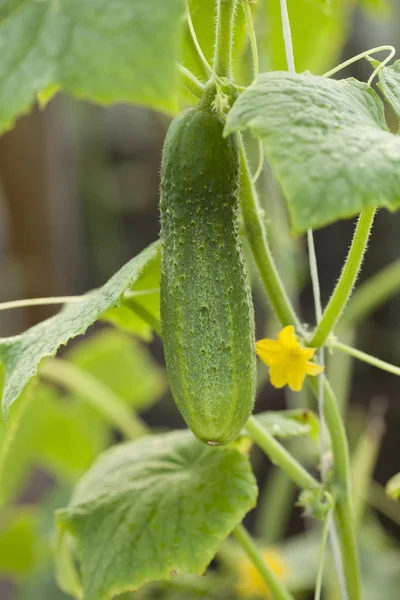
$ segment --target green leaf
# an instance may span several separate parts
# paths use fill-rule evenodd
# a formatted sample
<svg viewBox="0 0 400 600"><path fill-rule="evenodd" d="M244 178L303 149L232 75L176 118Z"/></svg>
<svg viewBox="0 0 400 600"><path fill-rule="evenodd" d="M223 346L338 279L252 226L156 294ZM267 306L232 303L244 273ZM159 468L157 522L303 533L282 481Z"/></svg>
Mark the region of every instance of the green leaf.
<svg viewBox="0 0 400 600"><path fill-rule="evenodd" d="M123 331L133 334L147 341L152 340L154 323L159 323L160 319L160 293L161 259L160 252L157 252L153 259L148 262L142 273L130 290L128 290L119 306L107 311L103 316L103 320L111 323ZM146 316L146 321L142 318Z"/></svg>
<svg viewBox="0 0 400 600"><path fill-rule="evenodd" d="M386 492L391 498L395 500L399 500L400 498L400 473L398 473L398 474L392 477L388 482L386 486Z"/></svg>
<svg viewBox="0 0 400 600"><path fill-rule="evenodd" d="M308 436L316 442L319 438L319 422L317 416L313 411L306 409L293 409L295 410L275 411L269 411L254 416L257 420L269 433L275 437L284 439L293 437Z"/></svg>
<svg viewBox="0 0 400 600"><path fill-rule="evenodd" d="M290 20L296 68L298 72L308 70L316 74L322 74L339 61L342 49L349 35L351 28L352 5L346 0L332 0L324 5L314 0L288 0L287 4ZM280 4L279 0L268 0L262 3L261 23L258 36L262 61L265 70L287 70L286 56L282 31Z"/></svg>
<svg viewBox="0 0 400 600"><path fill-rule="evenodd" d="M379 75L380 81L378 85L388 103L390 104L398 118L400 118L400 61L398 60L391 65L382 69Z"/></svg>
<svg viewBox="0 0 400 600"><path fill-rule="evenodd" d="M367 207L385 207L393 211L400 207L400 138L390 133L385 122L383 105L376 93L365 84L352 79L338 81L306 74L298 75L281 72L263 74L238 99L228 117L226 134L239 130L249 129L264 141L267 152L287 199L294 233L301 233L310 228L318 228L340 219L351 217Z"/></svg>
<svg viewBox="0 0 400 600"><path fill-rule="evenodd" d="M61 536L67 530L76 540L83 576L84 600L105 600L125 591L134 590L146 582L170 578L177 574L193 573L202 574L218 550L221 543L256 503L257 486L247 457L231 448L211 448L196 440L189 431L180 431L141 440L116 447L103 454L79 483L68 507L57 513Z"/></svg>
<svg viewBox="0 0 400 600"><path fill-rule="evenodd" d="M135 282L143 271L148 261L152 260L158 251L158 243L154 243L120 269L102 288L86 295L81 301L68 305L58 314L50 319L39 324L20 335L2 340L0 344L0 359L5 369L5 377L2 404L3 412L6 418L10 406L20 395L28 382L36 373L40 362L45 357L54 356L60 346L64 345L71 339L82 334L109 309L118 304L125 290Z"/></svg>
<svg viewBox="0 0 400 600"><path fill-rule="evenodd" d="M167 384L164 370L159 367L146 347L124 334L114 330L103 330L84 340L71 349L67 354L66 358L84 370L90 373L128 403L137 411L144 410L160 399L167 389Z"/></svg>
<svg viewBox="0 0 400 600"><path fill-rule="evenodd" d="M117 102L137 103L165 111L176 112L179 82L176 62L180 59L184 4L183 0L115 0L111 3L100 0L69 0L65 2L54 0L23 2L16 0L0 3L0 54L2 58L0 66L0 131L10 127L17 116L26 111L40 92L45 96L57 86L78 97L106 104Z"/></svg>

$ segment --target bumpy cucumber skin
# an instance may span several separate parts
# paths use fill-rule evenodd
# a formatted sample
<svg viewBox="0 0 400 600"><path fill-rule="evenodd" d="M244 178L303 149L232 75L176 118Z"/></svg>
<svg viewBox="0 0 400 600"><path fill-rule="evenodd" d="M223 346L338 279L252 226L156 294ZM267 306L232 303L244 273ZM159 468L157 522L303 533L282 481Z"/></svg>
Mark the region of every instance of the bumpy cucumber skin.
<svg viewBox="0 0 400 600"><path fill-rule="evenodd" d="M161 231L162 245L161 288L161 320L168 379L177 406L192 432L202 441L215 445L225 445L236 437L253 410L255 391L255 353L254 314L250 287L239 238L238 223L239 150L235 136L223 139L223 120L209 109L197 107L185 111L171 123L164 146L161 177Z"/></svg>

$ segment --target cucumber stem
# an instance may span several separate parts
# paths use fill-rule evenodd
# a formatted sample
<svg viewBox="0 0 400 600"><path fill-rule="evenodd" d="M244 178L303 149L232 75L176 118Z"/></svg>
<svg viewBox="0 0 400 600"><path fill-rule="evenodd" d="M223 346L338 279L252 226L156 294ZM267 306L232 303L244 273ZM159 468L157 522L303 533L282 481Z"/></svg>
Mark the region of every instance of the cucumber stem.
<svg viewBox="0 0 400 600"><path fill-rule="evenodd" d="M214 72L220 77L232 78L232 54L233 42L234 20L236 4L236 0L218 0L217 9L216 41L214 59Z"/></svg>
<svg viewBox="0 0 400 600"><path fill-rule="evenodd" d="M282 325L293 325L301 331L301 326L285 290L274 262L261 216L261 210L257 192L254 186L245 151L243 140L239 135L240 156L241 164L240 199L242 214L247 237L263 283L270 301Z"/></svg>

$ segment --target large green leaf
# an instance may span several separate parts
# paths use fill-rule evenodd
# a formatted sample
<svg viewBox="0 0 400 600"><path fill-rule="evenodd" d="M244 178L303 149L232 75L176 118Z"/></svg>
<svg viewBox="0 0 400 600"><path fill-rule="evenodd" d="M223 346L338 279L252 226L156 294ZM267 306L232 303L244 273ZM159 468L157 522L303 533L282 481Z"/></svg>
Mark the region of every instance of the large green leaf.
<svg viewBox="0 0 400 600"><path fill-rule="evenodd" d="M159 367L146 347L127 335L115 330L105 330L99 332L78 344L69 351L67 356L69 360L95 377L128 403L137 411L146 409L158 400L165 392L167 388L166 378L163 369Z"/></svg>
<svg viewBox="0 0 400 600"><path fill-rule="evenodd" d="M400 118L400 61L398 60L391 65L382 69L380 73L380 81L378 85L382 92L385 98L392 107L398 118Z"/></svg>
<svg viewBox="0 0 400 600"><path fill-rule="evenodd" d="M67 532L75 537L81 564L85 600L104 600L122 592L136 589L147 581L166 579L178 574L193 573L202 574L225 538L255 504L257 495L256 483L247 458L232 448L213 449L196 440L190 432L184 431L147 438L113 448L100 457L91 469L82 479L76 489L69 506L57 514L61 537Z"/></svg>
<svg viewBox="0 0 400 600"><path fill-rule="evenodd" d="M400 138L390 133L385 122L383 105L376 93L365 84L352 79L338 81L306 74L296 75L283 72L264 73L238 99L228 117L226 133L248 129L263 140L269 157L288 201L294 233L303 233L308 227L317 228L340 219L351 217L367 207L379 206L394 210L400 207Z"/></svg>
<svg viewBox="0 0 400 600"><path fill-rule="evenodd" d="M9 407L19 396L30 379L36 374L39 363L45 357L54 356L60 346L65 345L70 339L82 334L109 309L118 304L125 290L135 282L142 272L148 262L154 258L158 251L158 242L150 246L120 269L102 288L88 294L80 301L69 305L54 317L35 326L21 335L2 340L0 344L0 360L3 364L5 371L3 398L2 402L4 415L7 416Z"/></svg>
<svg viewBox="0 0 400 600"><path fill-rule="evenodd" d="M176 111L179 81L176 64L181 55L181 37L183 26L184 0L114 0L108 3L101 0L36 1L0 0L0 131L11 126L16 116L27 110L39 91L49 95L54 88L60 87L79 97L106 104L120 101L137 103L171 112Z"/></svg>

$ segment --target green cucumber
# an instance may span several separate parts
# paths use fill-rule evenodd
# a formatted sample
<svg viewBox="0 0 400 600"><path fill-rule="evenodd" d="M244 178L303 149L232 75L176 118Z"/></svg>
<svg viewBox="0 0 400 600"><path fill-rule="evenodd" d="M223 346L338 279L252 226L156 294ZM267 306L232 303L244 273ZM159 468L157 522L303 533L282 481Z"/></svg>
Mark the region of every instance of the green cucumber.
<svg viewBox="0 0 400 600"><path fill-rule="evenodd" d="M238 224L239 149L236 136L223 137L223 122L207 100L179 115L171 124L164 144L161 178L161 227L162 249L161 284L161 322L168 379L176 404L187 424L199 439L213 445L223 445L232 441L238 434L253 410L255 391L255 349L254 316L249 282L239 237Z"/></svg>

